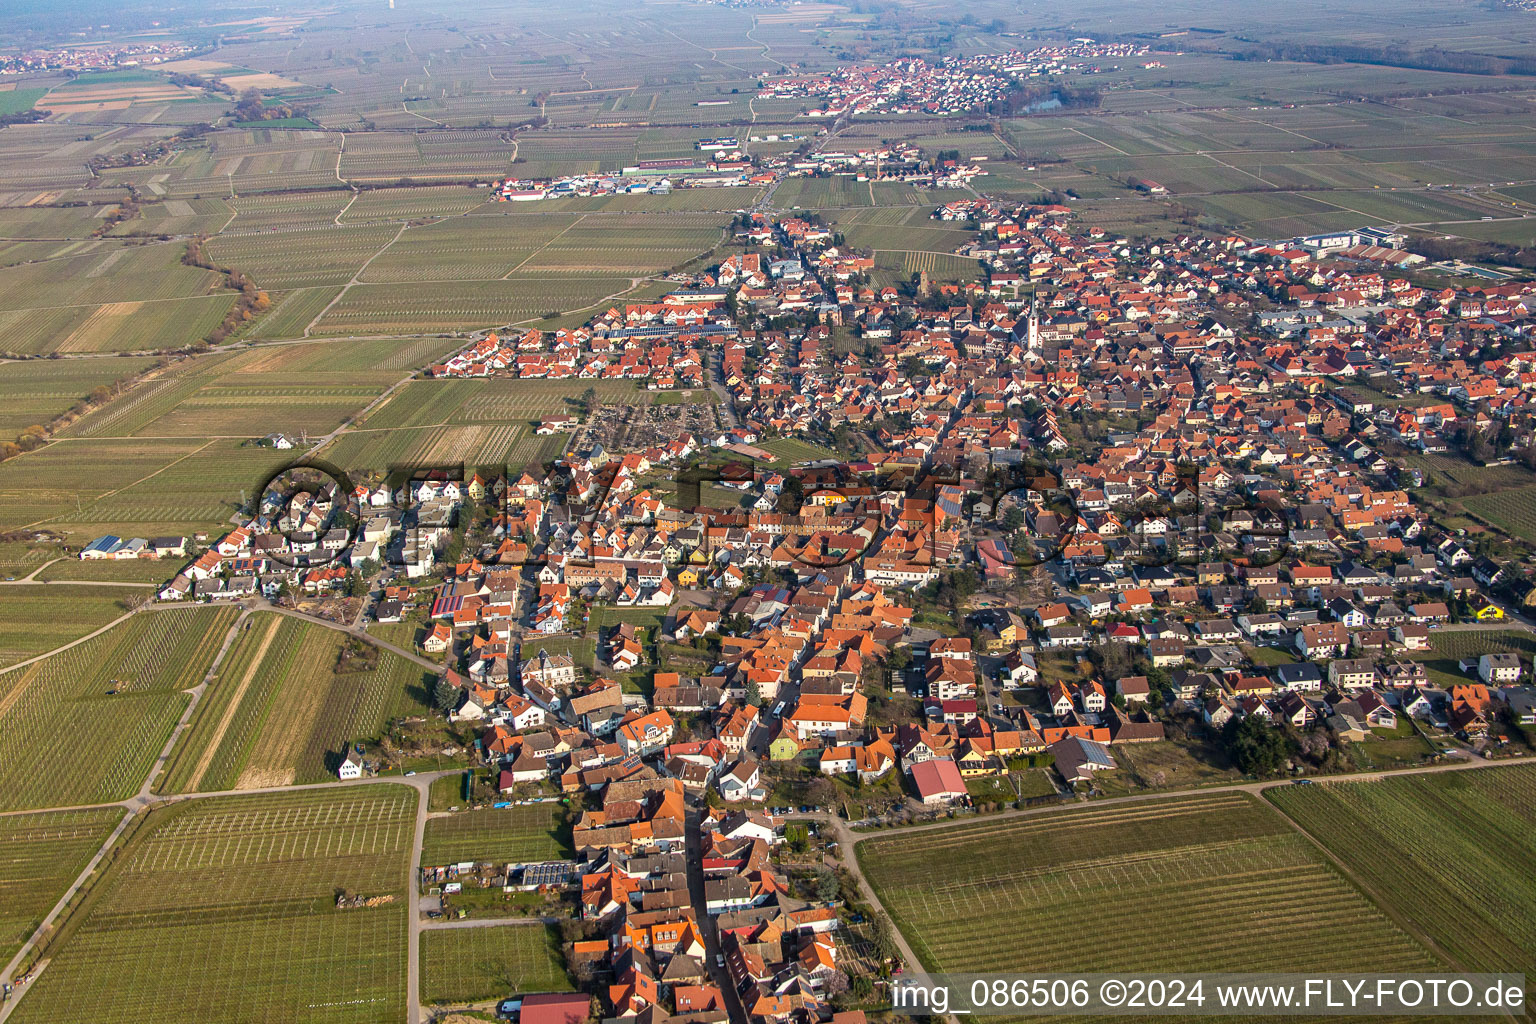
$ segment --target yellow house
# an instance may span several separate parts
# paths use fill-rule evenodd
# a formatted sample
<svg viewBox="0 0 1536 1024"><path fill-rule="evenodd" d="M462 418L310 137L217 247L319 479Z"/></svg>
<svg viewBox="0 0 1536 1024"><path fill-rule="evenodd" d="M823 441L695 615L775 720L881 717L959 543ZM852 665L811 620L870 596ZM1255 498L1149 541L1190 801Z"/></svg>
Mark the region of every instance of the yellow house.
<svg viewBox="0 0 1536 1024"><path fill-rule="evenodd" d="M678 586L692 587L697 586L699 581L699 575L698 570L691 566L687 566L678 571L677 582Z"/></svg>
<svg viewBox="0 0 1536 1024"><path fill-rule="evenodd" d="M957 754L955 758L956 763L962 777L968 778L996 774L998 770L998 765L994 760L967 743Z"/></svg>
<svg viewBox="0 0 1536 1024"><path fill-rule="evenodd" d="M1480 621L1494 621L1501 620L1505 617L1504 612L1500 607L1492 603L1487 603L1475 611L1475 617Z"/></svg>

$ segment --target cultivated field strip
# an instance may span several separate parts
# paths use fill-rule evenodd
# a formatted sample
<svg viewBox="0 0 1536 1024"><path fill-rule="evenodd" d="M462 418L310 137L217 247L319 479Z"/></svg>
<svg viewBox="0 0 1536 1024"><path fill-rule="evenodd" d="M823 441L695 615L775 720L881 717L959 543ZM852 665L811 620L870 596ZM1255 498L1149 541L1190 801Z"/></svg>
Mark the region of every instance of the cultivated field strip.
<svg viewBox="0 0 1536 1024"><path fill-rule="evenodd" d="M235 615L234 610L189 608L136 616L95 639L37 663L0 676L0 809L79 805L126 799L137 791L190 698L182 691L201 682ZM89 723L90 757L59 757L60 745L81 731L82 723Z"/></svg>
<svg viewBox="0 0 1536 1024"><path fill-rule="evenodd" d="M6 963L36 927L126 813L121 807L0 817L0 963Z"/></svg>
<svg viewBox="0 0 1536 1024"><path fill-rule="evenodd" d="M33 1022L78 1021L81 998L91 1002L91 1020L132 1024L148 1020L257 1020L369 1024L403 1017L407 934L405 885L417 795L404 787L374 786L339 792L302 792L196 801L153 812L80 911L13 1019ZM372 908L336 909L335 895L339 889L393 900Z"/></svg>
<svg viewBox="0 0 1536 1024"><path fill-rule="evenodd" d="M570 831L564 820L564 809L557 803L540 803L509 808L459 812L428 820L422 856L424 865L433 866L469 861L500 863L527 863L570 857Z"/></svg>
<svg viewBox="0 0 1536 1024"><path fill-rule="evenodd" d="M334 671L343 640L340 632L292 618L262 612L250 617L204 698L178 748L163 783L166 792L227 790L324 781L334 778L335 767L351 743L379 734L390 719L425 710L426 691L423 668L390 652L379 651L376 665L369 670L339 674Z"/></svg>
<svg viewBox="0 0 1536 1024"><path fill-rule="evenodd" d="M1379 898L1421 924L1444 950L1469 970L1506 971L1531 963L1536 954L1536 890L1530 882L1531 851L1536 845L1536 765L1362 782L1276 789L1267 794L1272 802L1344 861Z"/></svg>
<svg viewBox="0 0 1536 1024"><path fill-rule="evenodd" d="M534 924L513 924L486 929L434 929L421 933L422 998L424 1002L473 1002L498 998L506 992L556 992L572 990L560 945L559 932L552 927Z"/></svg>
<svg viewBox="0 0 1536 1024"><path fill-rule="evenodd" d="M1221 794L1039 815L925 832L919 844L899 836L871 838L857 848L860 863L895 922L930 969L945 971L1304 970L1312 969L1427 970L1444 964L1321 858L1309 842L1261 804L1242 794Z"/></svg>

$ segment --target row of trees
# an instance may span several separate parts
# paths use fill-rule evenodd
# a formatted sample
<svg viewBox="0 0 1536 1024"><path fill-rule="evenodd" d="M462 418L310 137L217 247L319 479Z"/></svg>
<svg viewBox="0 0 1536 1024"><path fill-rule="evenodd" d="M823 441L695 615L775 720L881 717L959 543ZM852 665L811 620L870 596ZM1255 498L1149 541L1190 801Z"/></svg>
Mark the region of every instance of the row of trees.
<svg viewBox="0 0 1536 1024"><path fill-rule="evenodd" d="M185 265L197 267L225 275L226 286L240 292L240 297L219 326L210 331L204 340L211 344L220 344L241 326L271 307L270 297L242 272L215 262L206 252L207 236L199 235L190 240L182 261Z"/></svg>

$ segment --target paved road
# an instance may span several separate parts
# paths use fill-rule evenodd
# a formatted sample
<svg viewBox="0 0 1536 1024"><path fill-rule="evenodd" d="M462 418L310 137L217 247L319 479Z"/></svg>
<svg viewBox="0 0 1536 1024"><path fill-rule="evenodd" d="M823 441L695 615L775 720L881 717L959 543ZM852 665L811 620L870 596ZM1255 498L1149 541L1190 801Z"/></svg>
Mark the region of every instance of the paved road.
<svg viewBox="0 0 1536 1024"><path fill-rule="evenodd" d="M701 811L696 807L687 811L685 817L685 855L690 901L705 949L704 967L709 978L723 993L731 1024L747 1024L748 1018L728 971L716 961L722 950L716 920L706 912L706 901L702 861Z"/></svg>
<svg viewBox="0 0 1536 1024"><path fill-rule="evenodd" d="M544 925L559 924L564 919L553 917L512 917L510 918L470 918L459 920L432 920L420 922L421 931L486 928L499 927Z"/></svg>
<svg viewBox="0 0 1536 1024"><path fill-rule="evenodd" d="M407 1024L420 1024L422 1013L420 997L420 936L422 928L421 914L413 909L419 889L418 878L426 825L428 818L428 799L431 783L440 773L432 773L427 776L418 776L396 780L413 786L417 791L417 808L412 847L406 871L406 891L411 907L407 914L408 928L407 993Z"/></svg>
<svg viewBox="0 0 1536 1024"><path fill-rule="evenodd" d="M722 353L715 349L708 357L709 387L720 400L718 407L729 428L740 427L740 421L734 406L734 398L724 385L723 378Z"/></svg>

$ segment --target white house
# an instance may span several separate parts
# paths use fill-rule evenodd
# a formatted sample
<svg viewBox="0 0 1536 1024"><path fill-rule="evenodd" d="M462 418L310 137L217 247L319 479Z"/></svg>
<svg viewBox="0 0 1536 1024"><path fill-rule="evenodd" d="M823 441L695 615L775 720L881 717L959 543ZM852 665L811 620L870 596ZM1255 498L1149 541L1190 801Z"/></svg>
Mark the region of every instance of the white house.
<svg viewBox="0 0 1536 1024"><path fill-rule="evenodd" d="M343 781L361 779L363 772L363 766L361 758L354 750L349 750L347 755L337 769L338 778Z"/></svg>
<svg viewBox="0 0 1536 1024"><path fill-rule="evenodd" d="M759 785L760 779L760 770L758 761L744 758L728 772L722 775L717 783L721 795L727 802L736 802L759 799L764 795Z"/></svg>

